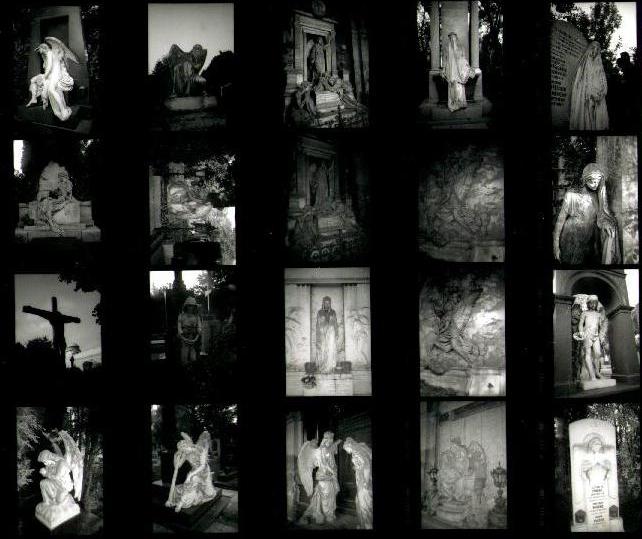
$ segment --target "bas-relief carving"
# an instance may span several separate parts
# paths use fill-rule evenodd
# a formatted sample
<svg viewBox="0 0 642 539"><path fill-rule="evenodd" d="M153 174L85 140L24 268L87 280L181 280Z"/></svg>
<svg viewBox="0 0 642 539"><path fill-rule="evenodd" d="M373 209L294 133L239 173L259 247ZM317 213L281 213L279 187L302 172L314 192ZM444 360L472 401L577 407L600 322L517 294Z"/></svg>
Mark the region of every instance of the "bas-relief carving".
<svg viewBox="0 0 642 539"><path fill-rule="evenodd" d="M504 260L504 193L503 158L496 148L470 145L463 148L448 150L448 154L434 161L425 171L419 189L419 231L422 251L434 258L453 261L500 262Z"/></svg>
<svg viewBox="0 0 642 539"><path fill-rule="evenodd" d="M473 394L470 390L476 391L477 385L470 382L477 376L492 374L496 377L484 388L492 394L503 394L505 359L504 330L505 326L503 278L499 271L470 274L458 273L448 277L430 276L424 283L420 297L420 338L422 371L428 371L427 384L452 391L456 394ZM431 389L422 388L425 393Z"/></svg>
<svg viewBox="0 0 642 539"><path fill-rule="evenodd" d="M44 465L40 470L40 475L44 477L40 482L42 501L36 506L35 513L36 518L49 529L52 530L80 513L80 507L77 502L81 500L83 477L83 465L84 454L70 435L65 431L59 431L56 437L49 438L55 451L44 450L39 453L38 461ZM64 445L64 454L58 443L59 439Z"/></svg>
<svg viewBox="0 0 642 539"><path fill-rule="evenodd" d="M208 431L203 431L195 444L188 434L181 433L182 440L177 443L177 449L174 455L174 470L168 498L164 504L168 507L174 507L175 512L202 504L215 498L217 491L213 484L212 476L208 462L212 441ZM183 484L176 485L177 476L180 468L184 463L188 463L191 467Z"/></svg>
<svg viewBox="0 0 642 539"><path fill-rule="evenodd" d="M31 77L29 87L31 97L26 106L28 107L37 103L40 98L43 109L51 108L56 117L62 121L68 120L72 114L72 109L67 105L65 94L73 89L74 81L68 72L67 61L79 63L78 57L61 41L54 37L45 37L43 42L34 50L41 56L43 72Z"/></svg>

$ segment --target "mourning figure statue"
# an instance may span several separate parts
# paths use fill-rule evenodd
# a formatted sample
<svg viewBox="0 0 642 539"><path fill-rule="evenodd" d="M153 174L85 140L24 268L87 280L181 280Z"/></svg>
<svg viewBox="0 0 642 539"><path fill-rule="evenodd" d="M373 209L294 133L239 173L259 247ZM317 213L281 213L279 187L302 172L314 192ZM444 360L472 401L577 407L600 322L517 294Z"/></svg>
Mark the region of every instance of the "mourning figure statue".
<svg viewBox="0 0 642 539"><path fill-rule="evenodd" d="M307 496L311 497L310 502L300 519L301 524L307 524L311 519L315 524L333 523L336 518L336 498L340 489L337 474L337 465L336 460L337 448L342 440L334 440L334 432L326 431L319 446L317 439L308 441L303 444L297 458L297 466L300 478Z"/></svg>
<svg viewBox="0 0 642 539"><path fill-rule="evenodd" d="M478 68L473 69L468 62L459 44L457 33L451 32L448 36L448 43L444 55L444 66L440 74L444 78L448 85L448 109L452 112L467 107L465 88L466 82L480 74L481 72Z"/></svg>
<svg viewBox="0 0 642 539"><path fill-rule="evenodd" d="M65 93L73 90L74 80L68 73L67 61L79 63L78 58L62 41L54 37L45 37L44 41L34 51L41 56L44 72L31 78L29 86L31 97L26 106L30 106L37 103L39 97L41 100L43 109L51 108L55 116L62 121L68 120L72 114L72 110L66 103Z"/></svg>
<svg viewBox="0 0 642 539"><path fill-rule="evenodd" d="M324 43L323 37L317 36L316 38L308 41L307 46L309 51L307 55L308 79L315 88L323 78L327 76L326 63L326 54L329 50L331 46L330 40L328 43Z"/></svg>
<svg viewBox="0 0 642 539"><path fill-rule="evenodd" d="M51 530L80 513L80 508L77 502L81 500L83 479L83 464L84 454L70 435L65 431L59 431L56 437L50 437L54 451L44 450L39 453L38 461L44 465L40 470L40 474L43 478L40 482L42 501L36 506L35 513L36 518ZM57 439L62 441L65 451L61 450Z"/></svg>
<svg viewBox="0 0 642 539"><path fill-rule="evenodd" d="M342 448L351 456L352 464L354 469L357 489L355 501L359 523L358 529L373 529L373 502L372 479L372 450L367 444L355 441L351 437L347 437Z"/></svg>
<svg viewBox="0 0 642 539"><path fill-rule="evenodd" d="M165 59L166 64L169 69L169 97L187 97L191 95L196 88L203 88L206 82L204 78L199 75L204 65L207 54L207 49L205 49L199 44L194 45L191 51L185 52L174 43Z"/></svg>
<svg viewBox="0 0 642 539"><path fill-rule="evenodd" d="M605 130L609 128L609 118L606 104L607 82L602 62L600 43L592 41L580 58L572 87L570 99L570 108L569 128L576 130Z"/></svg>
<svg viewBox="0 0 642 539"><path fill-rule="evenodd" d="M194 297L188 297L185 301L178 317L177 324L178 335L180 342L180 361L183 366L197 360L199 356L202 331L202 321L198 310L198 306Z"/></svg>
<svg viewBox="0 0 642 539"><path fill-rule="evenodd" d="M582 187L570 189L565 193L553 232L553 246L554 256L557 261L567 264L584 264L589 263L616 264L621 262L621 255L619 246L617 222L609 207L604 173L598 164L592 163L585 166L582 173Z"/></svg>
<svg viewBox="0 0 642 539"><path fill-rule="evenodd" d="M203 431L195 444L187 433L181 432L182 439L177 444L177 449L174 455L174 470L168 498L165 504L166 507L174 507L175 512L202 504L216 498L216 490L213 483L208 460L212 441L208 431ZM186 461L191 467L183 484L176 485L178 470Z"/></svg>
<svg viewBox="0 0 642 539"><path fill-rule="evenodd" d="M339 327L336 312L331 306L331 297L325 296L322 301L322 308L317 312L316 323L316 355L318 370L324 373L333 372L337 364L338 337Z"/></svg>

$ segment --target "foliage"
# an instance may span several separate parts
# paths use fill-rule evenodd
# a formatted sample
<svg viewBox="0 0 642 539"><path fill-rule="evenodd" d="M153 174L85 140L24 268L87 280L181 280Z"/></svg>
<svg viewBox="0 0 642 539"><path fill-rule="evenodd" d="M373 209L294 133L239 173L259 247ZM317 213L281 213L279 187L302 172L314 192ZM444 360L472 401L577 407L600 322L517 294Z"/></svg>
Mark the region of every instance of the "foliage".
<svg viewBox="0 0 642 539"><path fill-rule="evenodd" d="M581 178L583 168L590 163L595 162L596 158L596 138L593 136L574 136L572 137L558 137L553 145L552 154L552 166L555 170L558 166L558 159L562 156L565 177L571 182L574 187L582 187L582 182Z"/></svg>
<svg viewBox="0 0 642 539"><path fill-rule="evenodd" d="M18 490L22 490L27 486L32 483L35 470L29 457L30 453L35 450L37 442L42 432L41 414L39 408L23 407L17 409L17 484Z"/></svg>
<svg viewBox="0 0 642 539"><path fill-rule="evenodd" d="M503 2L494 0L481 0L479 13L480 27L480 67L483 73L484 94L492 102L499 106L502 102L504 86L503 79L504 66L503 49Z"/></svg>
<svg viewBox="0 0 642 539"><path fill-rule="evenodd" d="M102 283L98 273L98 269L94 264L86 263L77 263L73 267L62 270L59 274L59 281L69 284L73 283L75 292L79 291L83 293L97 292L101 295L99 301L93 309L92 314L97 324L102 324L104 312L104 308L102 300Z"/></svg>

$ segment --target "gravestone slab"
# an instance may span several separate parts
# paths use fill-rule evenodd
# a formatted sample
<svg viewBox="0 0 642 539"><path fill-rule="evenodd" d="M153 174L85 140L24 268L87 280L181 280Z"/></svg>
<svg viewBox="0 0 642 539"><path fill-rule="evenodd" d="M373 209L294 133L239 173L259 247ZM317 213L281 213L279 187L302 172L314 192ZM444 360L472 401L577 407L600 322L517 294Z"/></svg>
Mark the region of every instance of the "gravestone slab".
<svg viewBox="0 0 642 539"><path fill-rule="evenodd" d="M614 426L608 422L596 419L586 419L573 422L569 426L569 439L571 464L572 515L571 532L624 532L622 520L619 514L619 502L617 468L616 434Z"/></svg>
<svg viewBox="0 0 642 539"><path fill-rule="evenodd" d="M569 128L570 96L579 59L588 46L588 41L581 31L568 22L558 20L553 22L551 30L551 115L553 127Z"/></svg>

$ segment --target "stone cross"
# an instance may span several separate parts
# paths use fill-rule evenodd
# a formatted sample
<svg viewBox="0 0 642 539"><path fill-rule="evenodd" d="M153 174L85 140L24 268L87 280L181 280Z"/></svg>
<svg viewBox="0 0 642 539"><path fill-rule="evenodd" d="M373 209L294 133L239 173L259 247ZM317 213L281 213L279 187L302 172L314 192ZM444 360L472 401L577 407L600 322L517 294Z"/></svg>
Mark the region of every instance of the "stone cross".
<svg viewBox="0 0 642 539"><path fill-rule="evenodd" d="M48 311L29 306L23 306L23 312L29 314L35 315L45 319L51 324L53 333L53 347L59 359L65 364L65 360L66 342L64 334L64 325L70 323L81 323L80 318L62 314L58 310L57 298L52 296L51 303L51 311Z"/></svg>

